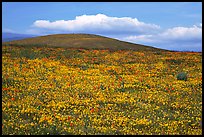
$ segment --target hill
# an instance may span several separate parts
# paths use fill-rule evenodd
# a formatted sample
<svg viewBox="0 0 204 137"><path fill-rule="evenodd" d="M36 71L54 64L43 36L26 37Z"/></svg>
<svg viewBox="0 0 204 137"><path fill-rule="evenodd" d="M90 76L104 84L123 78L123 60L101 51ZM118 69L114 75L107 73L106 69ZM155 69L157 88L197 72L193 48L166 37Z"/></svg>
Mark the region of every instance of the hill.
<svg viewBox="0 0 204 137"><path fill-rule="evenodd" d="M3 32L2 35L2 42L6 42L15 40L19 40L27 38L35 37L35 35L24 34L20 34L14 33Z"/></svg>
<svg viewBox="0 0 204 137"><path fill-rule="evenodd" d="M152 50L150 51L159 50L164 50L148 46L126 42L110 38L102 36L90 34L55 34L53 35L49 35L36 37L32 38L28 38L21 40L17 40L9 42L3 42L3 45L12 45L31 46L42 46L55 47L74 48L93 49L102 49L121 50L129 49L134 50Z"/></svg>

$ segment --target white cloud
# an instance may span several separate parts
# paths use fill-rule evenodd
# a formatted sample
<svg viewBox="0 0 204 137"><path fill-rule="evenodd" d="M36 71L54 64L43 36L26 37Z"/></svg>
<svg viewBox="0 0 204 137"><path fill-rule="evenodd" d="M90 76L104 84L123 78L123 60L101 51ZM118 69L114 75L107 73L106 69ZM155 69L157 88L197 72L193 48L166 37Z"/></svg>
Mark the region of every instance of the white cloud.
<svg viewBox="0 0 204 137"><path fill-rule="evenodd" d="M96 15L86 15L78 16L73 20L60 20L51 22L48 20L38 20L33 23L33 27L44 29L48 30L48 31L52 30L56 31L73 32L73 33L78 32L94 33L107 34L130 33L128 34L145 34L147 33L156 31L160 29L160 26L154 24L150 24L142 22L135 18L125 17L120 17L122 18L116 17L110 17L103 14L98 14Z"/></svg>
<svg viewBox="0 0 204 137"><path fill-rule="evenodd" d="M3 32L11 33L15 33L17 32L11 29L6 28L1 31Z"/></svg>
<svg viewBox="0 0 204 137"><path fill-rule="evenodd" d="M139 35L137 36L129 36L122 38L126 41L133 42L138 42L139 43L144 42L151 43L156 41L157 40L153 39L154 35Z"/></svg>
<svg viewBox="0 0 204 137"><path fill-rule="evenodd" d="M49 33L48 33L42 29L29 29L25 31L25 34L31 34L39 36L43 35L41 36L45 35L49 35Z"/></svg>
<svg viewBox="0 0 204 137"><path fill-rule="evenodd" d="M181 40L179 41L183 40L185 41L187 40L202 39L202 27L194 25L193 27L188 27L190 28L184 27L176 27L169 29L162 33L158 35L161 39L166 40Z"/></svg>
<svg viewBox="0 0 204 137"><path fill-rule="evenodd" d="M158 48L161 48L175 50L190 50L201 51L202 49L202 24L201 22L199 26L194 25L193 27L176 27L168 29L162 32L155 35L144 35L128 36L121 39L129 42L145 44L150 45L157 45Z"/></svg>

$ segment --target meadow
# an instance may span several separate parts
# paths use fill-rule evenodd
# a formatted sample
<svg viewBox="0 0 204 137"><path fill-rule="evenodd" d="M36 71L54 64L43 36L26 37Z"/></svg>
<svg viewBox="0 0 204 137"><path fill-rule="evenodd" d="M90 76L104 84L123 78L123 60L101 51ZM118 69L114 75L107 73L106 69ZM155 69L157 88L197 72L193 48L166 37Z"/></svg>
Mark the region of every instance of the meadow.
<svg viewBox="0 0 204 137"><path fill-rule="evenodd" d="M91 50L81 49L38 47L2 46L2 135L11 135L15 134L22 135L45 135L49 134L56 135L70 134L89 135L160 135L202 135L202 53L184 52L152 51L145 51L119 50L115 51L109 50L89 49ZM180 72L187 73L187 80L178 80L177 77Z"/></svg>

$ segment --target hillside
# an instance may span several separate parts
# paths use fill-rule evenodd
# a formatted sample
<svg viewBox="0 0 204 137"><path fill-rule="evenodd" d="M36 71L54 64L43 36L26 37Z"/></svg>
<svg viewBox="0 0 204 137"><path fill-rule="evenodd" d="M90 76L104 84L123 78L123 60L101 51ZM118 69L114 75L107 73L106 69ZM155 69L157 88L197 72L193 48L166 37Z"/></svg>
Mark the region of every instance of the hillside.
<svg viewBox="0 0 204 137"><path fill-rule="evenodd" d="M172 135L202 135L202 53L164 52L156 52L124 50L113 51L107 50L86 50L55 48L29 48L13 46L2 46L2 135L62 135L131 135Z"/></svg>
<svg viewBox="0 0 204 137"><path fill-rule="evenodd" d="M3 42L3 45L14 45L33 46L43 46L56 47L75 48L94 49L104 49L119 50L123 49L142 50L152 50L150 51L159 50L163 50L161 49L160 49L148 46L121 41L114 39L97 35L87 34L54 34L56 35L38 36L40 37L29 38L21 40L17 40L9 42Z"/></svg>
<svg viewBox="0 0 204 137"><path fill-rule="evenodd" d="M20 40L33 37L37 37L35 35L25 34L11 33L6 32L2 32L2 42L6 42L16 40Z"/></svg>

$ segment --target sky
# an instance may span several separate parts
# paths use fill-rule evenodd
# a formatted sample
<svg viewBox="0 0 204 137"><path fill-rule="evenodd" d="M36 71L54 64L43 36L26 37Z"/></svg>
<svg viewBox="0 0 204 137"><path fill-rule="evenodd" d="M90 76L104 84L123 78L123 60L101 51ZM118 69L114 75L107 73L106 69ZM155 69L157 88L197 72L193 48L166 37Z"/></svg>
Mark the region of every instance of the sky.
<svg viewBox="0 0 204 137"><path fill-rule="evenodd" d="M164 49L184 51L202 51L202 2L2 2L2 32L9 32L25 34L43 35L65 33L83 33L96 34L134 43L147 45Z"/></svg>

